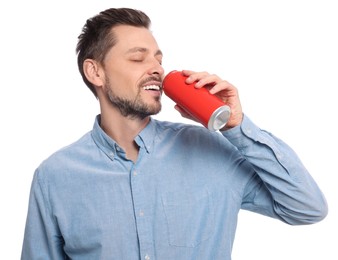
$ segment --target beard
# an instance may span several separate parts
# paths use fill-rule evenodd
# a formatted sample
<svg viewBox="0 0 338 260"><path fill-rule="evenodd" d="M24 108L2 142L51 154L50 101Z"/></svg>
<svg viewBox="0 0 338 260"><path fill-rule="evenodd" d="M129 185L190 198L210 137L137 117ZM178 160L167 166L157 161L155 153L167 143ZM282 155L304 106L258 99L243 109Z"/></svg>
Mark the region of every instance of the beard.
<svg viewBox="0 0 338 260"><path fill-rule="evenodd" d="M110 102L114 107L118 108L120 112L124 117L128 117L132 119L143 119L149 116L154 115L159 113L161 109L160 97L155 98L156 104L152 105L146 104L142 99L141 94L140 96L141 87L139 87L139 90L134 100L129 99L117 96L112 90L110 82L108 78L106 78L106 82L105 87Z"/></svg>

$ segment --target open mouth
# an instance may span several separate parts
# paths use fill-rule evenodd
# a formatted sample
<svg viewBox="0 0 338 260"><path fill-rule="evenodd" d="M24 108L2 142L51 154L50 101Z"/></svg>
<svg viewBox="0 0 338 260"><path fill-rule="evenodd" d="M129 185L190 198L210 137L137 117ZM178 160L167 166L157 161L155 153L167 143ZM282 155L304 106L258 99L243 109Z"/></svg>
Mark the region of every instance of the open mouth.
<svg viewBox="0 0 338 260"><path fill-rule="evenodd" d="M149 86L144 86L143 89L145 90L160 91L161 89L162 88L158 85L147 85Z"/></svg>

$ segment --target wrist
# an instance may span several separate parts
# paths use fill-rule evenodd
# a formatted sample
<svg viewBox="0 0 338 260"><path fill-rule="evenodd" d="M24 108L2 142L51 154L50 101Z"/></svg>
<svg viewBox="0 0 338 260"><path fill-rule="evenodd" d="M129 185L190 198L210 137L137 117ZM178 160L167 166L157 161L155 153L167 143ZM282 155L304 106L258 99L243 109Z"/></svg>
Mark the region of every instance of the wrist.
<svg viewBox="0 0 338 260"><path fill-rule="evenodd" d="M240 115L231 115L230 119L228 121L225 126L221 129L220 130L221 132L229 130L240 125L241 125L241 124L243 120L243 113L238 114Z"/></svg>

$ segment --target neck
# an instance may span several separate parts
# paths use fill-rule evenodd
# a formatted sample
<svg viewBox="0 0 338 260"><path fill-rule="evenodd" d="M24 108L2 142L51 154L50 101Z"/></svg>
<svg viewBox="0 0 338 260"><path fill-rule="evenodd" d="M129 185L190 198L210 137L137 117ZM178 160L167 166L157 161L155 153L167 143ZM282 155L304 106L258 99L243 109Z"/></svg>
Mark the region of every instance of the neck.
<svg viewBox="0 0 338 260"><path fill-rule="evenodd" d="M139 147L134 140L137 135L143 130L150 121L150 116L143 119L135 118L130 118L122 116L119 112L115 110L116 111L108 111L106 114L103 110L101 113L101 127L105 132L108 135L117 142L120 147L123 148L126 153L128 159L132 160L135 162L137 158L138 154Z"/></svg>

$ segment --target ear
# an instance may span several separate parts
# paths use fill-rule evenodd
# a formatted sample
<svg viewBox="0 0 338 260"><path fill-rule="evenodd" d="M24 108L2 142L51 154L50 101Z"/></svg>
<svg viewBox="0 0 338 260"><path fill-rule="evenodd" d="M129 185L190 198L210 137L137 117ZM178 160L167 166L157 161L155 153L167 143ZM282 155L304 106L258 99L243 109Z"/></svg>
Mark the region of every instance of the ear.
<svg viewBox="0 0 338 260"><path fill-rule="evenodd" d="M94 60L90 59L86 59L83 64L83 67L84 73L88 81L90 81L95 87L99 87L103 86L104 82L104 74L103 70L99 64Z"/></svg>

